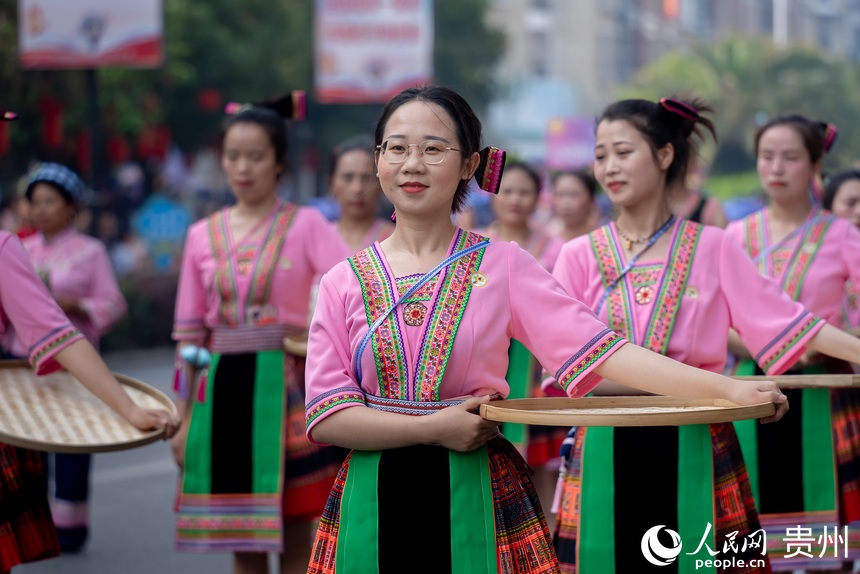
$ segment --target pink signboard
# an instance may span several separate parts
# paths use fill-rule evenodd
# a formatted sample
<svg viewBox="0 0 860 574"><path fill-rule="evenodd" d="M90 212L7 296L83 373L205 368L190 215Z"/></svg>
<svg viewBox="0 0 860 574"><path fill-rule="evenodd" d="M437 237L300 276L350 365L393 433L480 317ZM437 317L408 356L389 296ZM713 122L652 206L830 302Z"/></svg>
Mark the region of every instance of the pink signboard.
<svg viewBox="0 0 860 574"><path fill-rule="evenodd" d="M324 103L383 103L407 87L429 83L432 79L433 25L433 0L315 0L315 93L317 101Z"/></svg>
<svg viewBox="0 0 860 574"><path fill-rule="evenodd" d="M580 168L589 165L593 162L594 148L594 119L589 117L574 117L570 118L556 118L551 120L548 126L547 135L546 165L549 170L572 169Z"/></svg>

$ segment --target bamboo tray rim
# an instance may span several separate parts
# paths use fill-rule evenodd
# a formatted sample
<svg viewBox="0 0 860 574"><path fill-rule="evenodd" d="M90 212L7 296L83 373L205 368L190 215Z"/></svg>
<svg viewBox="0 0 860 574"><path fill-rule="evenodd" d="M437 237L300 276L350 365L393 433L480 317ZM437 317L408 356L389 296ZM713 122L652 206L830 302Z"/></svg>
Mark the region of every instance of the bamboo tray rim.
<svg viewBox="0 0 860 574"><path fill-rule="evenodd" d="M165 438L164 429L148 431L140 431L140 436L136 438L127 440L101 443L89 443L85 444L44 441L25 437L8 432L0 427L0 442L27 449L50 452L79 454L121 451L144 446ZM112 372L120 384L148 395L156 400L160 405L173 414L177 413L176 407L172 400L164 393L158 389L137 379L120 373ZM32 371L32 367L27 361L17 360L0 360L0 376L3 370L12 369L27 369ZM101 400L87 390L92 402L101 404ZM65 373L75 384L83 386L74 376L67 372ZM132 428L131 423L119 417L125 424ZM38 379L34 371L32 377Z"/></svg>
<svg viewBox="0 0 860 574"><path fill-rule="evenodd" d="M797 374L774 376L733 376L731 377L739 380L758 381L771 381L777 383L780 388L785 389L812 389L821 388L825 389L854 388L860 387L860 374Z"/></svg>
<svg viewBox="0 0 860 574"><path fill-rule="evenodd" d="M303 332L292 335L288 335L283 338L283 344L285 351L291 354L303 357L307 357L308 334L307 332Z"/></svg>
<svg viewBox="0 0 860 574"><path fill-rule="evenodd" d="M627 397L605 396L575 399L565 398L539 398L504 400L481 405L479 414L485 419L498 422L518 423L542 426L677 426L729 422L761 418L771 416L777 411L773 403L742 406L722 399L693 399L659 396L645 396ZM687 409L667 412L648 412L644 410L650 408L670 408ZM606 413L578 412L584 409L606 409ZM612 412L612 409L638 409L643 412Z"/></svg>

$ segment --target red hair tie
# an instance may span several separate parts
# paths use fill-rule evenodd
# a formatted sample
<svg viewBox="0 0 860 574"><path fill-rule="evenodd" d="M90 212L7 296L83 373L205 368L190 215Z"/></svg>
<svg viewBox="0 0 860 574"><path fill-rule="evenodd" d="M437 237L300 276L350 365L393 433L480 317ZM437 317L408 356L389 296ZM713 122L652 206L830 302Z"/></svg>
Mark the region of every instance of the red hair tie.
<svg viewBox="0 0 860 574"><path fill-rule="evenodd" d="M661 106L668 111L691 121L697 121L700 117L698 111L691 105L676 99L663 97L660 101Z"/></svg>
<svg viewBox="0 0 860 574"><path fill-rule="evenodd" d="M823 142L823 151L826 153L831 150L838 136L838 130L834 123L825 123L821 122Z"/></svg>

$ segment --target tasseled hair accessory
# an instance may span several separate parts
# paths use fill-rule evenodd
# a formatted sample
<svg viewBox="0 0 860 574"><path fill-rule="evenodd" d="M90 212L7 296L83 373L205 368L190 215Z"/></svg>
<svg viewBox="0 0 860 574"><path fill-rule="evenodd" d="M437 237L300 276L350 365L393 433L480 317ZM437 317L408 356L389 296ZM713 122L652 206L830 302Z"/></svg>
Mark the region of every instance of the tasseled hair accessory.
<svg viewBox="0 0 860 574"><path fill-rule="evenodd" d="M231 102L227 103L224 110L227 115L234 115L255 108L259 108L269 110L286 119L299 120L304 120L307 116L307 98L305 90L295 90L275 101L266 101L255 103L243 103Z"/></svg>
<svg viewBox="0 0 860 574"><path fill-rule="evenodd" d="M834 123L820 122L818 124L820 128L822 137L822 150L824 154L830 153L838 137L838 129ZM810 185L812 197L816 203L820 204L823 198L824 182L821 173L816 173L812 178Z"/></svg>
<svg viewBox="0 0 860 574"><path fill-rule="evenodd" d="M489 193L498 194L506 160L506 151L495 147L489 146L482 149L479 153L479 164L476 170L472 181L470 181L470 187L478 187L482 190ZM396 222L396 213L392 213L390 220Z"/></svg>

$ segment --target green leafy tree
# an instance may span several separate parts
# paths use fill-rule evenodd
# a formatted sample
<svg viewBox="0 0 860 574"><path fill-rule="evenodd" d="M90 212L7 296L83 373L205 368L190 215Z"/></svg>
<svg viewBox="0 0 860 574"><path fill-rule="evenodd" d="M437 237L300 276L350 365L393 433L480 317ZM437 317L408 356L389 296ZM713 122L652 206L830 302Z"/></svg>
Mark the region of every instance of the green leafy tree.
<svg viewBox="0 0 860 574"><path fill-rule="evenodd" d="M643 97L654 99L670 94L693 95L705 98L715 107L720 146L714 162L714 171L731 172L751 169L754 165L752 154L756 122L771 116L786 113L799 113L821 121L832 121L840 127L840 140L828 162L831 167L848 165L854 158L853 152L860 143L860 131L856 128L860 113L860 70L854 65L830 58L813 48L796 46L781 51L764 39L733 39L714 45L697 45L687 52L670 53L642 70L634 84L622 90L622 97Z"/></svg>

